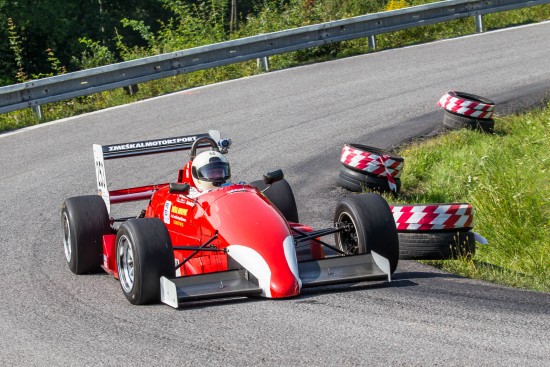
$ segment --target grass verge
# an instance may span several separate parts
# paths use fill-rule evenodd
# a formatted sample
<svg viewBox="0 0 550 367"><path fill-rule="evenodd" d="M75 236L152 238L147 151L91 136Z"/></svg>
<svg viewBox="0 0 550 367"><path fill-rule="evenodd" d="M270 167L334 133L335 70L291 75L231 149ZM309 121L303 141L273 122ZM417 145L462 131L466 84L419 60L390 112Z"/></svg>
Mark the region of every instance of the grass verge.
<svg viewBox="0 0 550 367"><path fill-rule="evenodd" d="M489 239L489 245L478 245L474 258L450 261L430 261L426 263L441 269L469 277L526 289L550 292L550 103L543 109L538 109L522 115L515 115L495 119L495 134L486 134L468 130L456 130L426 141L410 145L400 150L399 154L405 158L405 165L402 177L402 190L399 198L386 198L391 203L423 203L468 202L475 208L474 231Z"/></svg>

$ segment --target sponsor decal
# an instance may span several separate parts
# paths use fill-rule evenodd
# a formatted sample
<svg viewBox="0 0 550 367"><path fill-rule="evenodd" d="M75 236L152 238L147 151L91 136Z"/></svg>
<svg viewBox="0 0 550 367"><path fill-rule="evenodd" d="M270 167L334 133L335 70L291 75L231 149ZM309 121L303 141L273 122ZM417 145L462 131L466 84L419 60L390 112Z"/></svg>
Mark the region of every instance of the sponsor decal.
<svg viewBox="0 0 550 367"><path fill-rule="evenodd" d="M107 147L109 152L117 151L121 151L135 149L139 149L153 147L159 147L178 144L192 142L193 142L198 138L195 136L189 136L187 137L183 137L168 139L148 141L143 142L122 144L118 145L113 145Z"/></svg>
<svg viewBox="0 0 550 367"><path fill-rule="evenodd" d="M188 209L184 208L181 208L176 206L172 206L171 211L172 214L181 215L187 215Z"/></svg>
<svg viewBox="0 0 550 367"><path fill-rule="evenodd" d="M188 209L175 206L176 205L172 206L170 202L170 207L165 204L164 217L165 215L165 222L169 224L170 222L175 225L178 226L182 227L184 226L184 222L186 222L186 218L182 216L187 215ZM168 221L166 221L166 220L167 215L168 217Z"/></svg>
<svg viewBox="0 0 550 367"><path fill-rule="evenodd" d="M184 226L184 223L180 221L176 220L173 220L173 224L177 226L182 227Z"/></svg>
<svg viewBox="0 0 550 367"><path fill-rule="evenodd" d="M177 195L179 196L176 199L176 201L180 204L187 205L185 206L193 207L195 204L195 202L191 200L188 200L185 196L181 195Z"/></svg>
<svg viewBox="0 0 550 367"><path fill-rule="evenodd" d="M166 224L170 224L170 215L172 203L171 201L166 201L165 203L164 210L163 215L164 213L164 221Z"/></svg>
<svg viewBox="0 0 550 367"><path fill-rule="evenodd" d="M176 215L172 214L171 217L171 219L177 220L182 222L186 222L186 218Z"/></svg>

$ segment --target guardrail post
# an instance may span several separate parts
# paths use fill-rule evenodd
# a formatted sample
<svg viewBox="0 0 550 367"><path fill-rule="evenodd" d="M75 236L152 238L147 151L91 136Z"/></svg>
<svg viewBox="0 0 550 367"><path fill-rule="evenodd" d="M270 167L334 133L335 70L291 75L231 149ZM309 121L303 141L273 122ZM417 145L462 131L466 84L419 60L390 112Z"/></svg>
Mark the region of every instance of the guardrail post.
<svg viewBox="0 0 550 367"><path fill-rule="evenodd" d="M269 60L267 56L266 57L258 58L257 61L257 67L261 70L266 71L264 72L269 72Z"/></svg>
<svg viewBox="0 0 550 367"><path fill-rule="evenodd" d="M139 90L139 88L137 84L133 84L128 86L123 87L124 91L129 95L133 95L137 93Z"/></svg>
<svg viewBox="0 0 550 367"><path fill-rule="evenodd" d="M368 37L368 48L371 50L376 50L376 40L375 35L371 35L369 36Z"/></svg>
<svg viewBox="0 0 550 367"><path fill-rule="evenodd" d="M42 110L40 105L34 105L36 106L32 106L31 108L33 112L33 113L38 120L42 121L43 119L43 115Z"/></svg>
<svg viewBox="0 0 550 367"><path fill-rule="evenodd" d="M484 31L483 28L483 18L481 14L479 14L475 16L476 30L477 33L481 33Z"/></svg>

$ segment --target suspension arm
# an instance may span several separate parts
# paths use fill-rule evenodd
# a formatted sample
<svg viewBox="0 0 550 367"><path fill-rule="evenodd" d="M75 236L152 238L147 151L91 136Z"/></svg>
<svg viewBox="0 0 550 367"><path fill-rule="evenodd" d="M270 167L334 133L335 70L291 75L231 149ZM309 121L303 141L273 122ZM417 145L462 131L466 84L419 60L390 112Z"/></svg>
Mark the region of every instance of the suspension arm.
<svg viewBox="0 0 550 367"><path fill-rule="evenodd" d="M178 269L192 258L198 253L202 251L208 251L211 249L207 249L210 244L218 237L218 231L215 231L215 233L213 237L212 237L206 242L202 245L195 249L192 254L191 254L175 267L175 271L176 270Z"/></svg>
<svg viewBox="0 0 550 367"><path fill-rule="evenodd" d="M340 228L326 229L320 230L306 233L291 227L292 230L299 234L293 238L296 243L312 240L339 253L343 255L349 255L340 249L333 246L317 238L326 235L343 231L343 228L339 227Z"/></svg>

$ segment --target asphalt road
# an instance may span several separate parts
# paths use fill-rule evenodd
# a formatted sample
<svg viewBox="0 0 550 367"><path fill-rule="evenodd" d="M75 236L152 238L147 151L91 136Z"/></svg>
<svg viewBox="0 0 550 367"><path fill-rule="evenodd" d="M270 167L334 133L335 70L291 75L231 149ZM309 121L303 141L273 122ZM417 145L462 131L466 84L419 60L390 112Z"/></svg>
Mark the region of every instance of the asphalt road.
<svg viewBox="0 0 550 367"><path fill-rule="evenodd" d="M106 144L173 136L218 129L235 143L229 155L235 181L259 179L264 172L281 167L295 192L302 221L319 227L330 224L336 202L347 193L335 186L342 144L352 142L389 148L417 136L428 135L439 128L444 114L435 104L446 91L459 90L492 98L497 104L497 114L507 114L541 103L550 91L550 22L542 24L382 52L286 70L200 88L0 136L0 208L0 365L33 366L148 365L285 366L428 366L550 366L550 294L523 291L454 276L414 262L401 261L393 283L365 283L305 291L300 297L284 300L239 300L190 304L177 311L164 305L138 307L128 304L117 282L105 274L74 276L66 265L62 247L60 208L65 197L95 193L92 143ZM171 180L188 155L184 153L107 162L107 177L113 188ZM135 214L141 204L118 207L113 213Z"/></svg>

